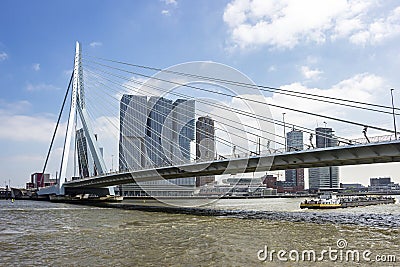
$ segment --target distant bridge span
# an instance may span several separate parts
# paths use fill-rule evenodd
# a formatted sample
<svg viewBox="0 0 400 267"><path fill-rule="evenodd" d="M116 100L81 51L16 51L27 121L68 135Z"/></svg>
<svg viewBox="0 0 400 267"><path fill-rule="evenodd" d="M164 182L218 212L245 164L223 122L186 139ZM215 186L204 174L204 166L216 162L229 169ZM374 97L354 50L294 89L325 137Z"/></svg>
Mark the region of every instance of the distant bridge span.
<svg viewBox="0 0 400 267"><path fill-rule="evenodd" d="M103 187L123 184L135 182L141 182L158 180L210 175L232 174L252 172L283 170L287 169L353 165L396 162L400 162L400 139L388 142L343 146L309 150L251 157L247 158L228 159L205 162L200 162L176 166L170 166L157 168L106 174L98 176L66 182L64 184L65 188Z"/></svg>

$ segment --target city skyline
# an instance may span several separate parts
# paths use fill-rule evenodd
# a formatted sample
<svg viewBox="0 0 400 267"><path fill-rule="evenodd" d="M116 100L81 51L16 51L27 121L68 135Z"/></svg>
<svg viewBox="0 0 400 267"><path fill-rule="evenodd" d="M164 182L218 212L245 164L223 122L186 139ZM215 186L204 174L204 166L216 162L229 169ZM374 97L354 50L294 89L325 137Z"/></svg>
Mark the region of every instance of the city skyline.
<svg viewBox="0 0 400 267"><path fill-rule="evenodd" d="M108 1L98 3L74 1L66 3L43 0L41 4L7 0L2 3L3 14L0 19L1 25L10 25L0 30L0 144L2 148L0 166L3 172L0 182L10 179L13 186L23 186L33 172L41 172L60 106L72 70L75 41L81 41L85 55L119 60L160 68L164 68L184 62L202 60L218 62L234 67L246 74L257 84L280 88L376 103L391 106L390 89L394 88L394 103L396 107L400 105L400 79L397 73L400 63L400 49L397 44L400 39L400 13L397 1L328 1L323 6L313 1L307 1L302 4L301 12L290 12L299 8L295 2L285 1L276 2L264 1L207 1L203 2L183 1L120 1L118 5ZM270 93L264 95L267 102L303 109L317 113L344 117L350 120L381 126L393 130L393 118L389 115L368 116L361 112L353 112L346 108L303 100L296 100L285 95ZM342 182L360 182L366 185L370 176L391 176L394 181L399 182L399 163L340 168ZM348 128L332 121L308 117L281 109L271 108L274 118L280 119L285 111L287 123L302 121L307 128L313 128L326 124L336 130L337 135L352 138L363 138L362 127ZM57 158L62 152L62 135L58 134L53 154ZM109 167L117 152L104 150L104 159ZM48 172L54 175L60 164L55 160L49 162ZM66 128L66 118L62 117L60 132ZM369 129L368 136L380 134ZM105 135L99 137L99 143L104 141ZM282 127L277 126L277 132L282 133Z"/></svg>

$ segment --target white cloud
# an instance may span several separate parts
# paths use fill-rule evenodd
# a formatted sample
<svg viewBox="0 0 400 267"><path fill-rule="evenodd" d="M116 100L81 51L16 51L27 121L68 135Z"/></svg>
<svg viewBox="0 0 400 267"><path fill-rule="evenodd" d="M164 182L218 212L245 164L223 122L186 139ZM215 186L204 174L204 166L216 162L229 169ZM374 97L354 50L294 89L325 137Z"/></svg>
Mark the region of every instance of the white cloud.
<svg viewBox="0 0 400 267"><path fill-rule="evenodd" d="M315 64L319 62L320 61L319 57L313 56L307 56L306 61L308 64Z"/></svg>
<svg viewBox="0 0 400 267"><path fill-rule="evenodd" d="M95 42L91 42L90 45L92 47L96 47L104 45L102 43L102 42L93 41Z"/></svg>
<svg viewBox="0 0 400 267"><path fill-rule="evenodd" d="M161 0L165 5L172 6L174 6L170 8L175 9L177 7L178 3L176 0ZM170 16L171 14L171 10L170 10L165 9L161 11L161 14L165 16Z"/></svg>
<svg viewBox="0 0 400 267"><path fill-rule="evenodd" d="M58 90L61 89L53 85L49 84L42 83L34 85L30 83L28 83L26 87L26 90L31 92L36 91L49 91Z"/></svg>
<svg viewBox="0 0 400 267"><path fill-rule="evenodd" d="M161 0L167 5L175 5L176 6L178 4L176 0Z"/></svg>
<svg viewBox="0 0 400 267"><path fill-rule="evenodd" d="M379 76L367 73L361 73L340 82L328 88L324 89L318 88L310 88L299 82L281 86L280 88L302 93L307 93L324 96L340 98L385 105L389 104L390 97L387 91L389 87L383 78ZM275 93L266 99L268 103L300 110L308 111L313 113L335 117L371 125L380 126L388 129L392 128L390 115L366 111L353 108L289 96L282 94ZM286 112L286 122L292 123L313 129L318 125L322 126L324 121L327 122L329 127L333 127L338 136L352 138L362 138L362 127L341 123L335 121L299 113L292 111L274 107L270 107L275 119L281 120L282 116L282 112ZM369 130L370 135L386 135L389 133Z"/></svg>
<svg viewBox="0 0 400 267"><path fill-rule="evenodd" d="M301 93L308 93L358 101L378 104L390 106L390 95L389 86L383 77L368 73L361 73L348 78L337 83L327 88L314 88L308 87L301 83L294 83L280 86L283 89L287 89ZM393 129L393 123L390 114L382 114L320 102L297 98L275 93L271 97L267 97L266 101L273 104L330 116L341 118L348 120L382 127L388 129ZM282 120L282 113L285 112L285 122L306 127L312 130L319 126L324 126L324 121L327 122L327 127L332 127L337 136L352 139L357 139L364 138L362 131L364 127L336 122L335 121L302 114L292 111L271 107L272 114L275 119ZM382 164L340 167L340 182L360 182L367 185L369 177L386 175L391 177L395 180L400 181L399 170L400 165L398 164ZM368 137L384 135L389 133L368 129ZM283 128L280 126L276 126L276 134L283 136ZM304 144L309 146L309 133L304 133ZM282 142L282 137L276 140Z"/></svg>
<svg viewBox="0 0 400 267"><path fill-rule="evenodd" d="M38 63L36 63L32 65L33 70L38 71L40 71L40 64Z"/></svg>
<svg viewBox="0 0 400 267"><path fill-rule="evenodd" d="M2 129L0 132L0 140L24 142L49 142L55 126L54 118L46 115L24 115L31 109L31 104L27 101L21 101L10 103L0 99L0 128ZM59 127L63 129L63 126Z"/></svg>
<svg viewBox="0 0 400 267"><path fill-rule="evenodd" d="M10 103L5 101L2 99L0 99L0 112L4 112L7 111L8 113L17 114L28 111L31 107L32 105L29 101L23 100L15 102Z"/></svg>
<svg viewBox="0 0 400 267"><path fill-rule="evenodd" d="M27 142L31 141L38 142L50 142L51 134L54 130L54 122L48 118L23 115L10 115L2 113L0 114L1 128L3 129L0 133L0 139L6 139L4 140Z"/></svg>
<svg viewBox="0 0 400 267"><path fill-rule="evenodd" d="M301 71L304 77L308 79L313 79L315 80L320 78L320 75L324 72L317 69L312 70L307 66L302 66L301 69Z"/></svg>
<svg viewBox="0 0 400 267"><path fill-rule="evenodd" d="M22 186L28 181L31 173L42 170L47 151L55 126L55 119L53 115L40 114L26 115L30 113L31 104L27 101L9 102L0 99L0 134L0 144L3 149L0 154L0 167L6 176L10 177L14 186ZM62 144L64 140L63 135L65 132L66 122L59 125L57 135L47 167L47 172L55 173L59 168L62 149ZM16 166L23 166L23 168L16 168Z"/></svg>
<svg viewBox="0 0 400 267"><path fill-rule="evenodd" d="M350 1L342 0L306 0L302 1L290 0L275 1L253 0L234 0L225 7L223 18L229 28L231 40L234 46L242 48L265 45L277 48L292 48L303 42L323 43L329 40L344 38L357 45L376 44L400 34L400 7L390 10L384 10L383 15L377 15L376 9L380 7L377 0L354 0Z"/></svg>
<svg viewBox="0 0 400 267"><path fill-rule="evenodd" d="M4 52L1 52L0 55L0 61L3 61L7 59L8 58L8 54Z"/></svg>

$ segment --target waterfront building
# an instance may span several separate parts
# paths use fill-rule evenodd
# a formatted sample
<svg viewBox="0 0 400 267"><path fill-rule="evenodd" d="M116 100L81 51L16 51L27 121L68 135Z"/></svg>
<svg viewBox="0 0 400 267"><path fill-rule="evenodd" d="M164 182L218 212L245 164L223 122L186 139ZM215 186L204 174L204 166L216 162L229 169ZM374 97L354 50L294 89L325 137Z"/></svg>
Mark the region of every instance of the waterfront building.
<svg viewBox="0 0 400 267"><path fill-rule="evenodd" d="M2 188L1 186L0 189L0 199L8 199L12 197L11 189L12 190L7 184L6 187Z"/></svg>
<svg viewBox="0 0 400 267"><path fill-rule="evenodd" d="M267 174L260 179L262 179L262 183L266 185L267 188L270 188L277 189L277 177L273 175Z"/></svg>
<svg viewBox="0 0 400 267"><path fill-rule="evenodd" d="M86 178L84 177L94 176L98 174L97 171L92 155L89 150L87 140L83 128L76 130L76 146L78 159L78 163L77 161L79 173L77 177L73 177L73 179ZM103 155L103 148L99 146L100 153L102 157ZM97 134L94 135L96 142L97 140Z"/></svg>
<svg viewBox="0 0 400 267"><path fill-rule="evenodd" d="M339 167L335 166L328 166L330 167L309 168L309 188L315 190L320 189L335 188L339 188ZM323 148L337 146L337 138L333 135L334 132L332 128L320 127L315 129L316 133L316 148Z"/></svg>
<svg viewBox="0 0 400 267"><path fill-rule="evenodd" d="M146 167L146 153L145 146L147 115L147 96L129 95L123 95L120 102L120 128L119 151L119 169L120 171L140 169Z"/></svg>
<svg viewBox="0 0 400 267"><path fill-rule="evenodd" d="M186 163L190 161L190 151L191 143L194 139L195 101L193 100L178 99L175 101L161 97L151 97L132 95L123 95L120 104L120 131L119 154L119 170L136 170L144 168L153 168ZM195 184L195 177L168 180L144 182L118 186L118 190L121 195L140 196L146 195L159 196L173 196L192 195Z"/></svg>
<svg viewBox="0 0 400 267"><path fill-rule="evenodd" d="M344 190L346 192L362 192L367 191L368 188L363 185L359 183L350 183L346 184L344 183L340 183L340 188Z"/></svg>
<svg viewBox="0 0 400 267"><path fill-rule="evenodd" d="M190 150L191 142L195 140L195 101L193 100L178 99L173 103L172 118L172 139L174 144L170 150L173 154L173 160L174 164L183 164L189 162L191 158ZM173 153L175 148L179 148L178 149L177 153Z"/></svg>
<svg viewBox="0 0 400 267"><path fill-rule="evenodd" d="M239 196L243 197L248 196L257 196L276 195L277 193L276 189L271 188L267 188L263 183L263 177L257 178L229 177L231 178L223 179L221 184L207 184L201 187L199 193L200 196L234 196L238 197Z"/></svg>
<svg viewBox="0 0 400 267"><path fill-rule="evenodd" d="M304 168L299 168L297 169L293 169L285 170L285 187L288 188L293 187L289 191L291 192L304 191ZM295 129L294 129L286 134L286 145L287 143L286 149L288 152L293 151L299 151L303 150L304 145L303 144L303 132Z"/></svg>
<svg viewBox="0 0 400 267"><path fill-rule="evenodd" d="M196 123L196 161L212 161L215 157L215 133L214 120L208 116L203 117L199 117ZM206 176L202 176L196 177L196 187L202 186L206 184L210 184L214 183L215 179L215 175L210 175Z"/></svg>
<svg viewBox="0 0 400 267"><path fill-rule="evenodd" d="M166 117L170 116L172 110L173 104L172 100L160 97L150 97L147 103L148 113L147 117L146 138L146 152L151 167L169 166L171 162L171 156L172 152L170 147L174 145L174 142L171 143L172 137L172 119Z"/></svg>
<svg viewBox="0 0 400 267"><path fill-rule="evenodd" d="M173 165L179 165L189 163L191 159L191 144L195 139L195 100L178 99L173 102L172 111L171 109L172 117L172 142L170 142L170 150L166 149L170 154L169 158ZM169 180L168 183L171 183L188 188L194 188L196 183L196 177L188 177L186 178L182 178ZM194 159L194 155L192 158Z"/></svg>
<svg viewBox="0 0 400 267"><path fill-rule="evenodd" d="M86 139L83 128L82 128L76 131L76 139L77 151L78 161L79 177L83 178L88 177L89 177L89 171L88 156L88 152Z"/></svg>
<svg viewBox="0 0 400 267"><path fill-rule="evenodd" d="M52 179L50 178L50 174L44 173L46 174L40 173L34 173L32 174L31 175L31 180L27 185L29 184L29 188L40 188L48 186L50 186L56 183L56 179Z"/></svg>
<svg viewBox="0 0 400 267"><path fill-rule="evenodd" d="M376 186L386 186L391 184L392 182L391 183L391 178L389 177L380 177L378 178L370 178L370 185L371 187Z"/></svg>
<svg viewBox="0 0 400 267"><path fill-rule="evenodd" d="M400 185L393 182L392 182L390 177L381 177L377 178L370 178L370 186L368 187L368 191L383 191L387 192L392 191L396 191L400 190Z"/></svg>

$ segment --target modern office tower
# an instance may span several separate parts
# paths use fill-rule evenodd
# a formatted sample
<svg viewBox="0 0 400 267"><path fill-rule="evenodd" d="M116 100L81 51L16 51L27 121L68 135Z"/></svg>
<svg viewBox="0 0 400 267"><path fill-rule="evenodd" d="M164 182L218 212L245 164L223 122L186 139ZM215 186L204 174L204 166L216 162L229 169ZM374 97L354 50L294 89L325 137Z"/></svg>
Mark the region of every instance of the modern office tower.
<svg viewBox="0 0 400 267"><path fill-rule="evenodd" d="M172 138L174 143L176 143L171 150L173 153L173 161L179 164L186 163L190 161L190 147L191 143L195 138L195 100L190 100L178 99L173 103ZM177 150L175 154L174 148L178 148L178 152Z"/></svg>
<svg viewBox="0 0 400 267"><path fill-rule="evenodd" d="M173 103L172 118L172 135L173 145L171 149L170 148L171 155L170 159L174 165L178 164L184 164L190 162L191 158L191 144L195 139L195 101L193 100L178 99ZM175 184L180 185L191 187L195 186L196 181L195 177L188 177L186 178L174 179L170 181Z"/></svg>
<svg viewBox="0 0 400 267"><path fill-rule="evenodd" d="M158 167L170 165L171 161L170 162L171 156L170 148L172 137L172 120L171 115L173 104L172 100L160 97L150 97L147 103L148 115L147 115L146 138L146 153L151 167Z"/></svg>
<svg viewBox="0 0 400 267"><path fill-rule="evenodd" d="M215 134L214 121L211 117L205 116L207 117L199 117L196 123L196 160L201 161L213 160L215 156ZM215 179L215 175L210 175L208 176L202 176L196 177L196 186L202 186L206 184L214 183Z"/></svg>
<svg viewBox="0 0 400 267"><path fill-rule="evenodd" d="M321 148L332 147L337 146L337 138L333 135L334 132L332 128L330 128L319 127L315 129L316 135L316 146L317 148Z"/></svg>
<svg viewBox="0 0 400 267"><path fill-rule="evenodd" d="M98 174L92 155L89 150L88 147L87 139L84 132L83 128L82 128L76 131L76 144L78 160L77 165L78 163L79 177L82 178L92 176L94 176ZM103 157L103 148L99 147L100 156ZM96 142L97 140L97 134L94 135Z"/></svg>
<svg viewBox="0 0 400 267"><path fill-rule="evenodd" d="M309 185L310 189L318 189L335 188L339 188L339 167L335 166L326 167L312 168L309 169ZM337 138L334 136L332 128L326 128L320 127L316 129L316 148L323 148L335 146L337 145Z"/></svg>
<svg viewBox="0 0 400 267"><path fill-rule="evenodd" d="M195 100L189 100L179 99L174 102L172 100L161 97L151 97L131 95L123 95L120 105L120 137L119 156L120 170L136 170L144 167L149 168L154 168L171 165L179 165L190 161L190 145L194 138ZM195 177L190 177L163 181L155 181L136 184L126 185L119 188L125 195L144 195L145 193L153 195L174 195L191 194L190 190L180 189L175 188L171 189L170 185L182 185L195 188ZM144 193L142 189L146 189Z"/></svg>
<svg viewBox="0 0 400 267"><path fill-rule="evenodd" d="M299 168L297 169L293 169L285 170L285 180L287 184L292 186L295 189L292 191L300 191L304 190L304 170L303 168ZM299 151L303 150L303 132L298 130L293 129L293 130L287 133L286 136L287 151Z"/></svg>
<svg viewBox="0 0 400 267"><path fill-rule="evenodd" d="M82 128L78 130L77 129L76 134L77 151L78 157L78 161L79 177L82 178L89 177L89 171L88 152L87 143L83 128Z"/></svg>
<svg viewBox="0 0 400 267"><path fill-rule="evenodd" d="M145 148L146 128L148 110L147 109L147 96L129 95L123 95L120 104L120 131L119 154L119 171L128 170L135 170L143 168L146 166L146 152Z"/></svg>

